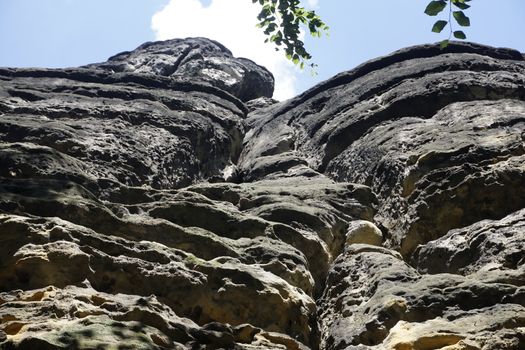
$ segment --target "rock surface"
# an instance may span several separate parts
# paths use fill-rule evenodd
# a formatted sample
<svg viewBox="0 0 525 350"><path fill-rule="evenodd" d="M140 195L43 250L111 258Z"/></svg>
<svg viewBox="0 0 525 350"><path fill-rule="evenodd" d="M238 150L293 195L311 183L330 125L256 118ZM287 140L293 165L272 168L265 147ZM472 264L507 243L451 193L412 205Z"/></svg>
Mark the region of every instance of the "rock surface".
<svg viewBox="0 0 525 350"><path fill-rule="evenodd" d="M286 102L272 101L273 78L267 70L246 59L235 58L221 44L201 37L143 44L136 50L115 55L106 62L68 69L28 69L0 68L0 349L318 349L475 350L525 349L525 58L520 52L468 43L454 43L442 52L437 45L416 46L373 60L329 80Z"/></svg>
<svg viewBox="0 0 525 350"><path fill-rule="evenodd" d="M274 79L272 74L264 68L245 58L233 58L231 51L218 42L202 38L188 38L146 43L131 52L123 52L110 58L104 63L88 65L88 68L102 69L111 72L136 73L148 75L155 75L167 77L179 80L207 83L230 93L243 101L247 101L263 97L271 97L274 89Z"/></svg>

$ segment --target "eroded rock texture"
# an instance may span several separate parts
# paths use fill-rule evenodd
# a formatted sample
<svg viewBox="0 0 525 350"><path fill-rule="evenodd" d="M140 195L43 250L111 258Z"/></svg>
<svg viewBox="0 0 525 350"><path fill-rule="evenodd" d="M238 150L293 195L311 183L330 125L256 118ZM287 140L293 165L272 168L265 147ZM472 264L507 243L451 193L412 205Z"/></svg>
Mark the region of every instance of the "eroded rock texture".
<svg viewBox="0 0 525 350"><path fill-rule="evenodd" d="M225 47L205 38L153 42L110 58L107 62L69 69L0 69L0 349L319 349L474 350L525 349L525 59L519 52L470 44L452 44L442 52L436 44L407 48L344 72L287 102L272 101L273 77L267 70L248 60L233 57Z"/></svg>

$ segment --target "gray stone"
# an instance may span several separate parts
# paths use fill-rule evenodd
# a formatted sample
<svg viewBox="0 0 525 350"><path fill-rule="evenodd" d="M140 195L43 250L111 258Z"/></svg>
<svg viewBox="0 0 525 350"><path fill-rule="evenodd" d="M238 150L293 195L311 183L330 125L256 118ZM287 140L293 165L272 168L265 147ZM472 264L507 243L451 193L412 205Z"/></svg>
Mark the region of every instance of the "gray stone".
<svg viewBox="0 0 525 350"><path fill-rule="evenodd" d="M503 283L521 284L525 266L525 210L522 209L499 220L483 220L464 228L449 231L446 235L419 247L414 255L414 263L420 271L427 273L438 273L442 272L466 275L478 274L487 277L492 275ZM521 274L515 278L511 277L516 271Z"/></svg>
<svg viewBox="0 0 525 350"><path fill-rule="evenodd" d="M201 37L148 43L99 63L68 69L0 68L0 349L92 349L118 346L137 349L302 349L492 350L525 348L525 151L525 60L520 52L469 43L452 43L444 51L434 44L403 49L337 75L287 102L272 101L273 76L265 69L248 60L234 57L221 44Z"/></svg>
<svg viewBox="0 0 525 350"><path fill-rule="evenodd" d="M274 88L274 79L272 74L266 69L245 58L234 58L231 51L218 42L204 38L188 38L186 39L175 39L157 42L150 42L143 44L131 52L123 52L109 58L107 62L85 66L112 72L137 73L147 75L157 75L179 80L196 81L210 84L230 93L243 101L247 101L263 97L271 98Z"/></svg>

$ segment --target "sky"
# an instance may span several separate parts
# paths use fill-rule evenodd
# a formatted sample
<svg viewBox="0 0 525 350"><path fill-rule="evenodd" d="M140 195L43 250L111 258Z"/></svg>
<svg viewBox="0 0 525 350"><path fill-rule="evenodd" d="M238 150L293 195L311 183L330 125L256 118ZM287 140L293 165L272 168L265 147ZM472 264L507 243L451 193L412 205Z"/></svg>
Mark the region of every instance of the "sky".
<svg viewBox="0 0 525 350"><path fill-rule="evenodd" d="M69 67L104 61L118 52L131 50L147 41L196 36L205 36L219 41L229 48L236 56L247 57L268 68L274 74L276 81L275 98L282 100L292 97L342 71L350 69L365 61L391 52L406 46L439 41L446 38L448 34L434 34L430 30L434 21L446 16L430 17L422 14L429 0L302 0L305 6L316 11L330 27L329 36L318 39L305 36L306 46L318 66L315 73L308 69L302 71L285 59L283 54L264 42L265 37L256 26L257 7L249 0L0 0L0 67ZM525 0L471 0L472 7L465 12L471 19L471 27L465 29L468 40L498 47L510 47L525 53Z"/></svg>

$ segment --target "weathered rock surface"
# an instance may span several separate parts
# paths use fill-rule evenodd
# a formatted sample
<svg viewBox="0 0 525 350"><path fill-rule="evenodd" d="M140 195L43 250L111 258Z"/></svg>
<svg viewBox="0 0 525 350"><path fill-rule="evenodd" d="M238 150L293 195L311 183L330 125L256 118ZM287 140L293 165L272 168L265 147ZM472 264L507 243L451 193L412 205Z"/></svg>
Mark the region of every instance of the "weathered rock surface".
<svg viewBox="0 0 525 350"><path fill-rule="evenodd" d="M414 260L419 270L425 273L449 273L465 275L478 274L487 276L492 275L496 279L505 283L521 285L520 276L523 277L524 272L525 246L525 210L520 210L500 220L484 220L463 228L449 231L446 235L419 247ZM515 272L519 274L515 280L511 277Z"/></svg>
<svg viewBox="0 0 525 350"><path fill-rule="evenodd" d="M443 273L422 275L402 260L400 255L384 248L357 244L349 246L334 262L327 279L325 292L320 302L323 340L320 347L330 349L358 349L364 346L392 349L442 349L491 349L509 348L518 349L524 345L525 327L525 287L480 275L475 278Z"/></svg>
<svg viewBox="0 0 525 350"><path fill-rule="evenodd" d="M0 69L0 349L219 349L479 349L525 349L525 60L519 52L473 44L452 44L443 52L435 45L411 47L372 61L337 76L286 102L272 101L273 78L268 71L245 59L234 58L220 43L201 38L148 43L98 64L66 69Z"/></svg>
<svg viewBox="0 0 525 350"><path fill-rule="evenodd" d="M113 72L136 73L162 76L189 81L207 83L230 93L243 101L247 101L263 97L272 97L274 86L273 75L266 69L245 58L233 58L231 51L218 42L202 38L187 38L156 42L147 42L131 52L123 52L109 58L107 62L86 66Z"/></svg>

